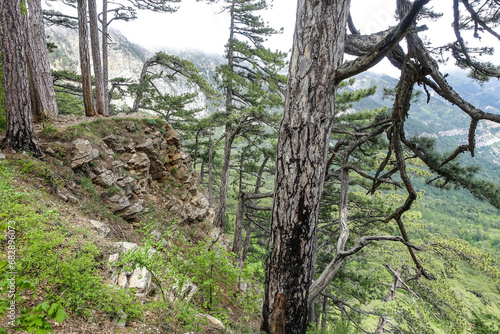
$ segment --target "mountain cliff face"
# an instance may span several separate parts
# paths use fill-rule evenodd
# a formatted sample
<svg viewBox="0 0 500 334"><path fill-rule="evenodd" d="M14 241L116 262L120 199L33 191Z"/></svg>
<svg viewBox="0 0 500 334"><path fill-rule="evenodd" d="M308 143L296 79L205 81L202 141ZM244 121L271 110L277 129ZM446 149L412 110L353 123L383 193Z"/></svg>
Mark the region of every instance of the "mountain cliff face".
<svg viewBox="0 0 500 334"><path fill-rule="evenodd" d="M127 78L134 82L138 81L144 62L155 54L153 51L145 49L138 45L130 42L119 31L111 29L110 34L109 57L109 76L110 80L117 77ZM50 41L56 44L57 48L54 52L50 54L51 65L53 70L68 70L80 73L78 34L76 30L72 30L55 26L46 29L46 33ZM213 81L216 66L224 60L220 57L216 56L210 56L198 53L193 53L179 52L166 50L166 54L172 54L188 60L194 63L202 73L208 81ZM155 83L163 93L175 95L197 92L197 88L188 84L184 78L179 78L175 81L167 80L156 80ZM207 103L204 94L198 94L193 103L188 106L191 108L196 108L207 109ZM111 101L116 105L120 106L124 103L131 106L133 102L133 98L129 97L121 101ZM157 73L162 70L159 68L154 68L150 70Z"/></svg>

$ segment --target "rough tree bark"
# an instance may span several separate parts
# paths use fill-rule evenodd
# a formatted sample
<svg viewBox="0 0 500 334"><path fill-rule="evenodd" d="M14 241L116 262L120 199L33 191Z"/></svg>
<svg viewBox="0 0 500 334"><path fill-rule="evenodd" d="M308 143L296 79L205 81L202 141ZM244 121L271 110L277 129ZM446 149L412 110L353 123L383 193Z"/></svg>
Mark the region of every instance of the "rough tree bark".
<svg viewBox="0 0 500 334"><path fill-rule="evenodd" d="M79 34L79 38L80 60L82 80L83 96L86 116L91 117L96 115L96 111L94 105L94 101L92 92L91 75L90 63L88 35L86 0L78 0L78 12Z"/></svg>
<svg viewBox="0 0 500 334"><path fill-rule="evenodd" d="M30 76L32 87L32 94L34 121L37 122L52 118L57 118L58 111L48 55L45 32L44 28L42 11L41 0L31 0L27 2L29 10L29 20L23 20L28 22L27 27L27 52Z"/></svg>
<svg viewBox="0 0 500 334"><path fill-rule="evenodd" d="M266 283L261 330L267 333L305 333L307 328L308 297L311 280L313 242L316 232L319 204L324 182L326 158L335 106L336 88L336 73L343 60L345 38L350 1L346 0L333 1L323 0L313 2L304 0L299 0L292 55L290 64L284 113L279 133L278 154L276 166L276 173L270 244L271 250L266 277Z"/></svg>
<svg viewBox="0 0 500 334"><path fill-rule="evenodd" d="M96 112L101 115L106 115L105 96L103 82L103 74L100 51L99 40L99 34L97 12L96 4L96 0L88 0L88 3L90 26L91 44L92 56L94 71L95 82L96 100Z"/></svg>
<svg viewBox="0 0 500 334"><path fill-rule="evenodd" d="M109 59L108 52L109 48L108 37L108 0L103 0L102 17L101 28L102 26L102 52L103 60L102 58L103 70L103 83L104 95L105 111L106 115L110 115L110 105L111 95L108 89L109 81L109 62L108 57Z"/></svg>
<svg viewBox="0 0 500 334"><path fill-rule="evenodd" d="M240 126L234 129L230 123L227 123L225 130L225 139L224 152L223 165L221 173L221 181L219 195L219 201L217 209L215 215L214 222L215 226L220 227L224 232L226 223L225 220L225 216L227 199L227 195L229 183L230 162L231 158L231 151L233 143L241 128Z"/></svg>
<svg viewBox="0 0 500 334"><path fill-rule="evenodd" d="M37 156L41 156L42 153L38 146L34 133L27 68L26 53L26 35L23 22L26 18L21 13L20 3L18 1L6 0L0 0L0 23L1 43L3 63L6 116L7 120L6 135L4 140L2 146L10 148L19 151L24 150L32 152Z"/></svg>

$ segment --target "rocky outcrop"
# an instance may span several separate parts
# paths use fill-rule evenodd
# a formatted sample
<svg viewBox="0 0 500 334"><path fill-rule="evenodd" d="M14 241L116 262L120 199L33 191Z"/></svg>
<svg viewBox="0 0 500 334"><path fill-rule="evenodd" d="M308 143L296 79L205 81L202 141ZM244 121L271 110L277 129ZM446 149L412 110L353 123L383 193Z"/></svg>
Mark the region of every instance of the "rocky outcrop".
<svg viewBox="0 0 500 334"><path fill-rule="evenodd" d="M71 163L71 168L75 169L80 167L87 163L88 163L95 159L99 158L99 150L93 148L89 141L85 139L77 139L73 141L74 148L73 152L74 152Z"/></svg>
<svg viewBox="0 0 500 334"><path fill-rule="evenodd" d="M142 123L144 135L138 136L132 136L138 129L138 123L128 122L123 128L96 141L92 142L88 139L80 138L66 144L58 142L49 143L47 147L42 148L47 154L59 158L62 151L68 150L69 164L73 170L86 172L100 191L103 202L110 210L129 221L136 221L146 210L144 199L145 194L151 194L151 190L163 186L170 190L166 195L165 209L170 210L172 214L179 222L194 223L202 221L211 215L211 209L208 201L203 191L198 186L196 173L190 169L190 156L182 150L181 141L178 134L166 123L160 132L157 125L146 126Z"/></svg>
<svg viewBox="0 0 500 334"><path fill-rule="evenodd" d="M121 266L116 266L121 254L130 251L136 251L139 247L137 244L128 242L119 242L114 244L119 253L111 254L108 260L110 273L111 273L111 280L112 284L115 284L124 289L134 289L137 296L144 297L150 294L155 290L155 286L152 280L152 274L146 268L137 266L131 270L126 270ZM151 248L150 253L155 252Z"/></svg>

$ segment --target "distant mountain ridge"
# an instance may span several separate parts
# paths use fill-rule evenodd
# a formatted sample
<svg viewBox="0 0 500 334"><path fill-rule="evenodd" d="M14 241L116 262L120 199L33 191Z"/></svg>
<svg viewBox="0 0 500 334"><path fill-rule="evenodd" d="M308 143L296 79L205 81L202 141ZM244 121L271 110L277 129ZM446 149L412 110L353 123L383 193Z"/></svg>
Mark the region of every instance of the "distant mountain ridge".
<svg viewBox="0 0 500 334"><path fill-rule="evenodd" d="M412 103L406 128L409 137L416 136L436 139L439 149L445 152L454 150L458 146L466 143L471 119L457 107L440 97L430 89L428 89L431 97L428 104L426 94L422 88L416 87L422 94ZM500 166L500 124L487 121L481 121L476 132L476 156L473 160L467 153L462 155L461 159L467 163L481 165L484 175L500 181L500 178L494 170ZM472 81L464 72L452 72L448 77L449 82L463 98L486 112L500 114L500 81L493 79L482 85ZM357 110L385 107L392 108L392 99L384 98L383 88L394 88L399 80L386 75L367 72L357 76L356 81L352 89L366 88L376 85L378 89L376 94L361 101L352 107Z"/></svg>

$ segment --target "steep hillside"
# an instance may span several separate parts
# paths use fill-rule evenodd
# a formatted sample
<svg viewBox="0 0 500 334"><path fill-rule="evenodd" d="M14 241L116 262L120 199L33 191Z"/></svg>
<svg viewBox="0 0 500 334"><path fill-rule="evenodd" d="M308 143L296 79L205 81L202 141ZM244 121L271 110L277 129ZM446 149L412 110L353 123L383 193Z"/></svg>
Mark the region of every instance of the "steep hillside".
<svg viewBox="0 0 500 334"><path fill-rule="evenodd" d="M17 322L11 324L8 317L0 319L0 328L14 327L27 330L35 326L48 329L53 326L57 333L74 333L80 330L90 333L113 333L120 329L130 333L243 332L255 328L260 286L252 282L251 273L232 262L228 238L210 223L213 213L197 175L191 168L189 155L183 151L178 135L164 121L133 115L129 117L82 119L70 117L37 129L45 156L41 162L25 154L7 154L0 156L0 247L4 255L13 244L17 254L10 264L5 257L0 260L0 287L15 276L17 289L14 313ZM0 302L8 301L2 290Z"/></svg>
<svg viewBox="0 0 500 334"><path fill-rule="evenodd" d="M464 144L467 138L470 122L470 118L456 107L439 97L431 91L429 103L427 103L427 96L423 89L419 89L420 94L412 103L406 130L410 136L416 136L432 138L436 140L437 146L442 151L452 151L459 145ZM500 125L492 122L483 121L479 125L476 138L477 154L474 160L465 154L460 157L466 164L473 164L481 166L481 175L500 182L500 177L496 171L500 164ZM496 94L500 89L500 82L492 80L482 86L474 82L463 73L456 72L449 75L450 83L463 98L486 111L500 114L500 100ZM372 73L365 73L358 76L355 85L349 89L367 88L373 86L379 87L376 94L361 101L352 107L356 110L360 110L384 107L392 108L392 100L384 96L384 89L393 89L397 84L397 79L384 75Z"/></svg>

